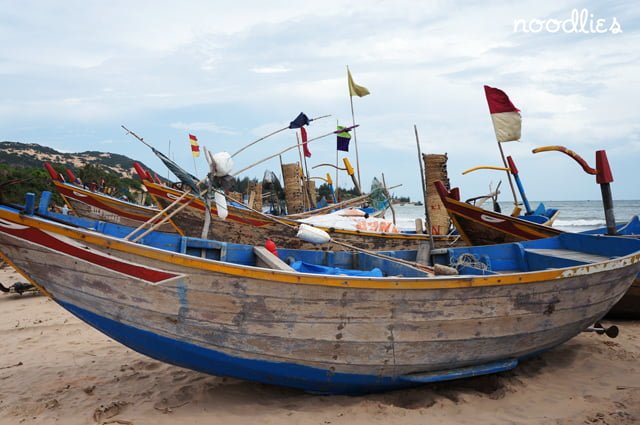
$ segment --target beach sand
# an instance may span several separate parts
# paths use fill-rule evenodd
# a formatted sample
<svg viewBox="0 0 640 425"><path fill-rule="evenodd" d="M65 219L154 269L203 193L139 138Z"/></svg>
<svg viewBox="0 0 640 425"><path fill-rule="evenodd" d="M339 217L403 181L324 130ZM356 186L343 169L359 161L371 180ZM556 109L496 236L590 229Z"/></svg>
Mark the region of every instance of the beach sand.
<svg viewBox="0 0 640 425"><path fill-rule="evenodd" d="M523 362L515 370L495 375L423 386L413 389L356 397L311 395L300 391L226 378L210 376L162 363L136 353L107 337L80 321L43 295L0 294L0 424L166 424L346 424L350 425L399 424L623 424L640 423L640 322L615 322L620 328L620 335L615 340L592 333L584 333L557 348ZM6 266L0 273L0 282L6 285L25 280Z"/></svg>

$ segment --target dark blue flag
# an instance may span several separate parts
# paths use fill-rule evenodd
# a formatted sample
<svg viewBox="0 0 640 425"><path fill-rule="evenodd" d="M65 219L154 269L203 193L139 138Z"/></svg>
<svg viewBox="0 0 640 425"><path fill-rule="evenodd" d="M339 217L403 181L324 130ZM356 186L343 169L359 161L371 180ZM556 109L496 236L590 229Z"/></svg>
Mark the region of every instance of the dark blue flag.
<svg viewBox="0 0 640 425"><path fill-rule="evenodd" d="M341 151L345 151L348 152L349 148L349 144L351 137L350 133L346 130L339 133L337 133L337 150ZM337 129L342 130L346 128L342 126L338 126Z"/></svg>
<svg viewBox="0 0 640 425"><path fill-rule="evenodd" d="M309 119L305 114L301 112L289 125L290 130L291 129L297 129L309 124Z"/></svg>

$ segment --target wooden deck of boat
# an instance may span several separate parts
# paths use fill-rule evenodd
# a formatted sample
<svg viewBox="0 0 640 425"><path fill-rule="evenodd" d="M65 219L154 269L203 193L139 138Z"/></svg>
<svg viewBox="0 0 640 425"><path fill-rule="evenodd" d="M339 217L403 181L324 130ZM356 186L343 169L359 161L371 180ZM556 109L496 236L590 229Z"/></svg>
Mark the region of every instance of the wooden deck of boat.
<svg viewBox="0 0 640 425"><path fill-rule="evenodd" d="M525 249L525 252L529 252L538 254L552 256L572 260L588 263L595 263L605 261L611 259L609 257L582 252L564 249Z"/></svg>

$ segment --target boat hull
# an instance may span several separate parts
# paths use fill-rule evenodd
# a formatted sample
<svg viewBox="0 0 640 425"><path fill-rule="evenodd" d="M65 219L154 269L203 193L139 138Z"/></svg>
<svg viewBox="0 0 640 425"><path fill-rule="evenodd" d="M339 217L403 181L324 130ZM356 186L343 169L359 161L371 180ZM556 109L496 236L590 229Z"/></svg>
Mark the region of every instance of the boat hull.
<svg viewBox="0 0 640 425"><path fill-rule="evenodd" d="M607 318L627 319L631 319L635 320L640 319L640 279L637 278L622 298L612 308L607 314Z"/></svg>
<svg viewBox="0 0 640 425"><path fill-rule="evenodd" d="M639 269L640 254L611 261L604 265L501 276L379 279L311 275L232 265L149 248L88 232L0 212L0 245L3 255L34 284L81 319L137 351L166 362L210 373L288 386L321 393L355 393L370 392L507 369L517 364L517 359L545 350L569 339L600 318L624 294Z"/></svg>
<svg viewBox="0 0 640 425"><path fill-rule="evenodd" d="M277 245L293 249L325 250L330 248L326 245L316 245L302 241L296 236L298 223L297 221L281 217L268 217L252 211L228 205L228 217L224 221L218 217L216 206L211 206L211 224L206 238L236 243L254 245L262 245L268 239L273 240ZM346 230L330 228L323 228L332 238L363 249L372 250L415 250L422 244L429 244L429 235L421 234L386 233L365 232L356 230ZM181 203L191 203L172 218L174 224L183 234L193 237L201 237L204 223L205 204L200 200L187 197ZM177 199L182 193L164 186L144 181L149 193L160 208L165 208ZM443 235L433 236L436 247L452 246L457 239ZM333 245L330 250L349 250L343 246Z"/></svg>
<svg viewBox="0 0 640 425"><path fill-rule="evenodd" d="M159 213L158 209L138 205L116 199L107 195L82 188L66 183L53 180L56 189L73 212L80 217L90 218L89 219L106 221L112 223L133 227L137 227L146 222ZM172 233L178 232L172 224L168 222L161 225L157 230Z"/></svg>
<svg viewBox="0 0 640 425"><path fill-rule="evenodd" d="M565 232L560 230L482 209L455 199L451 195L442 185L436 185L440 196L446 209L455 226L466 243L473 246L488 245L539 239L556 236ZM638 279L626 295L610 310L611 317L619 317L640 319L640 279ZM637 227L637 220L632 224Z"/></svg>

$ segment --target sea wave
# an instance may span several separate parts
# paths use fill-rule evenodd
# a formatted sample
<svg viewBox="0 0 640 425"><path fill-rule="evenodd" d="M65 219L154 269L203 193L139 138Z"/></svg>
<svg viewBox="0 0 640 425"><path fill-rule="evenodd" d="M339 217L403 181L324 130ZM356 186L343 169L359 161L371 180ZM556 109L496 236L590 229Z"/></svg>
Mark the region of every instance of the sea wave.
<svg viewBox="0 0 640 425"><path fill-rule="evenodd" d="M607 223L601 219L584 219L566 220L558 219L554 221L554 226L563 227L586 227L603 226Z"/></svg>

